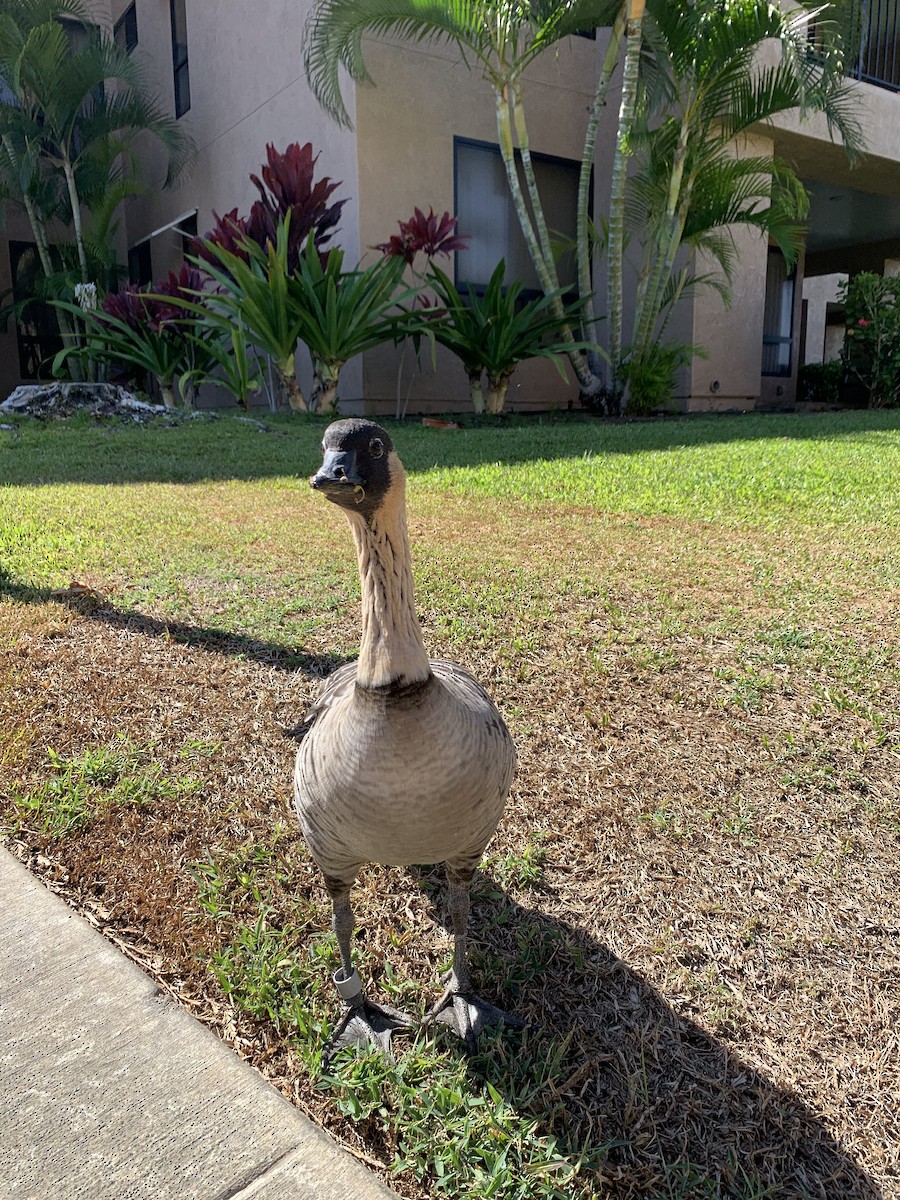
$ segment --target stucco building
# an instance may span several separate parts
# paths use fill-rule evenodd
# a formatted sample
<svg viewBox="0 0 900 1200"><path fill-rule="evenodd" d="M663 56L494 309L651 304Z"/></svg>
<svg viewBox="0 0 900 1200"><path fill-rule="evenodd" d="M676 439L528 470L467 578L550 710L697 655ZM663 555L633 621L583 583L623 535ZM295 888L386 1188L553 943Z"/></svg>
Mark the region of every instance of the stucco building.
<svg viewBox="0 0 900 1200"><path fill-rule="evenodd" d="M344 87L354 129L340 129L319 107L306 84L300 47L309 0L216 0L92 0L91 11L136 55L162 100L187 127L197 148L191 168L173 190L153 189L127 206L122 247L134 279L159 278L180 263L187 238L213 226L213 212L247 211L256 195L248 173L259 170L267 143L311 142L320 154L319 170L342 183L336 196L347 197L338 237L352 261L388 238L415 207L455 212L471 245L451 266L458 280L483 284L501 255L526 283L534 279L502 175L491 90L450 46L371 41L365 55L376 86ZM866 36L854 71L870 153L851 171L842 149L831 142L824 121L783 120L748 139L748 150L794 161L812 196L807 252L792 276L760 238L741 233L733 305L726 310L715 292L702 292L682 304L671 332L680 339L704 346L708 354L681 373L681 402L686 409L745 409L792 404L806 340L802 278L883 267L900 256L900 0L883 0L869 12L864 0ZM552 227L561 231L574 227L574 194L584 126L603 43L602 31L597 39L573 37L536 61L526 77L529 130ZM464 371L450 354L418 363L386 346L346 365L340 384L342 411L393 412L399 403L414 412L468 407ZM530 362L514 375L507 405L518 410L566 404L578 394L547 362ZM10 328L0 336L0 394L34 373L42 332ZM12 213L0 238L0 290L10 284L31 236L26 223ZM612 101L599 140L595 212L603 210L617 105ZM300 353L300 381L308 386L309 365ZM148 146L147 167L153 175L153 148Z"/></svg>

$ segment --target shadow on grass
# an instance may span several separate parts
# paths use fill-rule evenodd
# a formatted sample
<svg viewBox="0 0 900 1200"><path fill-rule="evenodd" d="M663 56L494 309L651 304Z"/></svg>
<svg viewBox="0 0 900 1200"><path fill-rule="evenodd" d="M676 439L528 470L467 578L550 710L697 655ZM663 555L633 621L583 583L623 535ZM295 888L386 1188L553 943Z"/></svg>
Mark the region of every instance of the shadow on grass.
<svg viewBox="0 0 900 1200"><path fill-rule="evenodd" d="M485 1050L466 1061L474 1085L491 1085L525 1119L538 1120L541 1134L557 1137L560 1150L569 1156L600 1157L596 1183L607 1200L886 1200L879 1186L830 1134L819 1117L797 1095L771 1081L723 1043L677 1012L647 981L601 943L576 926L515 903L488 875L478 875L474 884L471 927L476 984L488 998L532 1024L524 1033L506 1029L493 1039L484 1036ZM435 922L443 924L443 872L423 868L413 873L431 900ZM462 1057L462 1044L443 1031L444 1044Z"/></svg>
<svg viewBox="0 0 900 1200"><path fill-rule="evenodd" d="M306 489L306 480L319 464L319 444L327 420L268 418L265 431L229 418L172 425L127 426L115 419L97 423L81 417L53 422L25 421L12 432L0 432L0 480L4 485L165 483L180 484L232 480L247 481L293 476L299 489ZM464 415L461 432L425 428L414 418L400 423L385 417L380 418L392 435L408 472L499 463L509 466L546 459L581 459L586 452L597 455L662 451L676 447L770 439L861 440L876 431L900 432L900 410L850 410L833 413L803 414L702 414L647 421L609 423L580 414L556 413L538 417L500 419L494 424L476 424Z"/></svg>
<svg viewBox="0 0 900 1200"><path fill-rule="evenodd" d="M273 668L291 672L300 671L312 677L323 678L349 659L342 656L311 654L284 644L268 642L214 626L200 626L153 617L134 610L117 608L95 593L70 589L52 590L27 584L13 578L0 567L0 594L21 603L58 603L99 624L204 650L216 654L256 661Z"/></svg>

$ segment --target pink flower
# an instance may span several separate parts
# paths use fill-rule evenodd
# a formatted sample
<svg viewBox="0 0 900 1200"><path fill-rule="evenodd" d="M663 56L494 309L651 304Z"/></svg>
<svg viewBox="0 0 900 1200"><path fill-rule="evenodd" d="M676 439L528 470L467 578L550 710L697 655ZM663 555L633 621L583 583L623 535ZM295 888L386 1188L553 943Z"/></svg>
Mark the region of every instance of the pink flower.
<svg viewBox="0 0 900 1200"><path fill-rule="evenodd" d="M870 323L866 318L860 318L857 324L861 327L867 327Z"/></svg>

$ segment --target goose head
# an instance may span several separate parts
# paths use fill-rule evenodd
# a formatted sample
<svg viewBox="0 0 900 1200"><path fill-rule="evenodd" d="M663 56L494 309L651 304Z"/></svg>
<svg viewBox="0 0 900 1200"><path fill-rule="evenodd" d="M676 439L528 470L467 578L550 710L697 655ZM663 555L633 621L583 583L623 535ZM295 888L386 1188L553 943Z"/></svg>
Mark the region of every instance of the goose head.
<svg viewBox="0 0 900 1200"><path fill-rule="evenodd" d="M381 426L367 419L353 418L333 422L326 430L322 441L323 463L310 480L310 486L347 511L369 518L381 507L394 485L402 483L403 471L389 435Z"/></svg>

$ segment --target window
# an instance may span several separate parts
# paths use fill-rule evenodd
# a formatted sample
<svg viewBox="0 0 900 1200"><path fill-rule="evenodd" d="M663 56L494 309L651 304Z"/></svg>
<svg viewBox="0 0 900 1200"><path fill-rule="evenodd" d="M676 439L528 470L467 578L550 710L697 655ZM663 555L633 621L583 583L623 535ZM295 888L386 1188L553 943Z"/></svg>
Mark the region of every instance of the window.
<svg viewBox="0 0 900 1200"><path fill-rule="evenodd" d="M170 9L175 103L175 117L180 117L191 108L185 0L170 0Z"/></svg>
<svg viewBox="0 0 900 1200"><path fill-rule="evenodd" d="M58 20L66 35L69 45L70 53L75 57L93 45L98 45L101 40L101 32L100 27L90 22L60 17ZM94 105L100 108L103 104L105 97L105 85L102 80L90 90L90 96Z"/></svg>
<svg viewBox="0 0 900 1200"><path fill-rule="evenodd" d="M762 376L790 377L792 369L793 315L796 276L794 271L788 273L784 257L778 249L769 248L768 255L764 312Z"/></svg>
<svg viewBox="0 0 900 1200"><path fill-rule="evenodd" d="M503 258L506 264L505 282L522 281L527 292L538 293L541 289L515 210L499 148L491 144L456 138L454 142L455 174L455 208L460 236L467 238L468 248L456 255L456 283L481 288L486 286L499 260ZM532 153L533 165L548 227L554 240L575 242L579 163ZM566 250L558 260L560 279L564 286L573 285L577 277L574 250Z"/></svg>
<svg viewBox="0 0 900 1200"><path fill-rule="evenodd" d="M20 377L26 381L49 377L49 361L63 347L54 310L48 305L39 301L32 301L17 315L16 328ZM35 243L9 241L9 251L14 300L21 301L34 294L42 271Z"/></svg>
<svg viewBox="0 0 900 1200"><path fill-rule="evenodd" d="M129 54L138 46L138 31L135 0L115 23L114 28L114 39L117 45Z"/></svg>
<svg viewBox="0 0 900 1200"><path fill-rule="evenodd" d="M133 246L128 250L128 273L130 283L142 285L152 282L153 276L152 256L150 240L146 239Z"/></svg>

